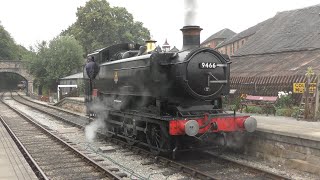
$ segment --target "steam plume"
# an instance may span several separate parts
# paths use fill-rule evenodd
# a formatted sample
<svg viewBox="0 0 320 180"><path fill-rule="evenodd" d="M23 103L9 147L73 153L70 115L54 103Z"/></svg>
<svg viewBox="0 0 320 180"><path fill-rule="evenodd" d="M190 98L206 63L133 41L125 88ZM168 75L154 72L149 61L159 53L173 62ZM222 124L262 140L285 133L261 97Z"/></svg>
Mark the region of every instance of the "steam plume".
<svg viewBox="0 0 320 180"><path fill-rule="evenodd" d="M96 136L96 133L100 130L102 130L106 128L106 126L104 120L108 118L108 114L107 112L105 113L99 113L97 119L91 122L90 124L85 127L85 132L86 138L89 142L93 142ZM88 108L91 110L95 110L95 112L103 112L104 103L103 101L99 101L95 104L93 104Z"/></svg>
<svg viewBox="0 0 320 180"><path fill-rule="evenodd" d="M185 19L185 26L194 25L196 25L197 11L198 6L197 4L197 0L184 0L184 4L185 16L184 15Z"/></svg>
<svg viewBox="0 0 320 180"><path fill-rule="evenodd" d="M99 117L98 119L92 122L88 125L85 128L85 132L86 138L89 142L93 142L96 136L96 134L99 130L100 129L104 129L105 127L104 118Z"/></svg>

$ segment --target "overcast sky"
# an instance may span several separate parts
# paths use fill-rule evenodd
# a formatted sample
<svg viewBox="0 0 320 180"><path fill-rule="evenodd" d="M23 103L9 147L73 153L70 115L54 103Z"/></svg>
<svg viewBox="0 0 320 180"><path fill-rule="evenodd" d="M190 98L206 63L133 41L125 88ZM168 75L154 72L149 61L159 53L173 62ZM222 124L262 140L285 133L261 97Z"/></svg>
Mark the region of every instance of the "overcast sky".
<svg viewBox="0 0 320 180"><path fill-rule="evenodd" d="M43 40L50 40L76 21L76 15L77 7L85 5L86 0L0 0L0 19L1 23L14 39L17 43L26 47L33 46ZM202 27L201 42L214 33L224 28L228 28L238 33L258 23L274 16L278 12L306 7L319 4L320 0L227 0L223 1L219 0L197 0L197 12L196 24ZM145 27L149 29L153 38L158 41L157 44L161 46L167 37L170 46L176 45L180 49L182 44L182 38L180 29L184 26L184 0L106 0L113 6L118 6L125 7L134 16L135 20L143 22Z"/></svg>

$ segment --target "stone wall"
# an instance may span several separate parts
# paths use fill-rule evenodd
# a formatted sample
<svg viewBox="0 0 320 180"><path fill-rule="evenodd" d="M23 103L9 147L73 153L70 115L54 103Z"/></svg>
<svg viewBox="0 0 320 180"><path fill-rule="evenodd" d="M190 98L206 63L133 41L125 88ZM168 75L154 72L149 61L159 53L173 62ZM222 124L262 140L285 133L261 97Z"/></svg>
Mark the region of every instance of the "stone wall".
<svg viewBox="0 0 320 180"><path fill-rule="evenodd" d="M293 168L312 173L320 175L320 141L315 141L296 137L292 137L281 135L268 133L266 132L258 131L249 136L248 142L245 148L245 153L262 159L268 162L272 162L282 164L290 168Z"/></svg>
<svg viewBox="0 0 320 180"><path fill-rule="evenodd" d="M84 98L80 97L67 97L63 99L54 106L57 106L68 110L82 114L86 114L86 108L84 104Z"/></svg>

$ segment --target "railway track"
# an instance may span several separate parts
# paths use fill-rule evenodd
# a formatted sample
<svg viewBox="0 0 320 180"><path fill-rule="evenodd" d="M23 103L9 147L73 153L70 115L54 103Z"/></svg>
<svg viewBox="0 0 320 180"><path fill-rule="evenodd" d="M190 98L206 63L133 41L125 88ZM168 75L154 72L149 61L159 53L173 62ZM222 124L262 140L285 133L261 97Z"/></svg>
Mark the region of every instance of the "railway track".
<svg viewBox="0 0 320 180"><path fill-rule="evenodd" d="M1 121L25 157L39 179L122 179L122 177L101 166L79 151L75 149L66 142L47 130L30 118L21 113L16 109L3 101L4 95L3 93L1 96L0 108L2 112L0 117Z"/></svg>
<svg viewBox="0 0 320 180"><path fill-rule="evenodd" d="M12 96L12 98L20 103L30 107L44 113L56 118L57 118L68 123L70 123L77 127L81 128L84 127L92 121L92 119L80 115L75 113L71 113L70 111L67 111L57 107L44 104L38 103L35 102L25 98L18 93L15 94L17 95Z"/></svg>
<svg viewBox="0 0 320 180"><path fill-rule="evenodd" d="M288 177L270 172L250 166L246 164L240 163L231 159L227 159L220 156L209 151L199 151L197 152L187 152L182 154L183 158L177 160L179 163L184 164L198 170L206 173L209 175L215 176L218 179L244 179L242 180L253 179L257 180L259 179L263 180L268 179L289 179Z"/></svg>
<svg viewBox="0 0 320 180"><path fill-rule="evenodd" d="M283 175L280 175L250 166L228 159L223 158L208 152L187 153L182 157L187 157L179 160L174 160L168 159L164 157L154 157L150 152L143 149L135 146L131 146L125 142L118 139L112 138L108 138L108 141L115 144L125 148L129 150L134 155L138 155L144 158L148 159L146 164L155 163L159 164L164 167L171 169L165 173L170 174L181 172L188 175L198 179L291 179ZM63 121L70 123L80 128L84 128L85 124L86 126L90 120L83 118L80 122L74 123L73 119L69 120L67 116L63 116L66 118L62 118L63 114L58 108L54 108L56 113L49 113L50 115L55 116L59 115L59 119L63 119ZM24 101L30 101L22 97L16 98L15 99L22 103L31 107L35 107L36 105L40 109L44 109L42 104L37 103L32 101L28 102L21 102ZM101 132L97 135L105 140L106 136ZM43 110L41 111L45 112L48 110ZM46 106L47 109L51 106ZM68 112L66 113L73 114Z"/></svg>

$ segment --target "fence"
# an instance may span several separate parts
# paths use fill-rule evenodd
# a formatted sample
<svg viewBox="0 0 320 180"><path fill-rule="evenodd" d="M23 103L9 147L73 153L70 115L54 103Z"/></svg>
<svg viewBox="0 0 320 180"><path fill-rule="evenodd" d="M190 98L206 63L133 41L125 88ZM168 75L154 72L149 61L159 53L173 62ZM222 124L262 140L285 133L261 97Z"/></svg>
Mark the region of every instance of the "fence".
<svg viewBox="0 0 320 180"><path fill-rule="evenodd" d="M307 82L307 77L303 75L295 75L291 76L281 76L259 77L231 77L230 82L231 80L231 84L230 88L232 89L236 89L237 90L235 96L237 96L243 94L257 95L264 96L277 96L279 91L293 91L293 83L300 83ZM300 102L302 95L303 94L293 94L293 98L296 103ZM316 82L316 76L311 76L311 82Z"/></svg>

